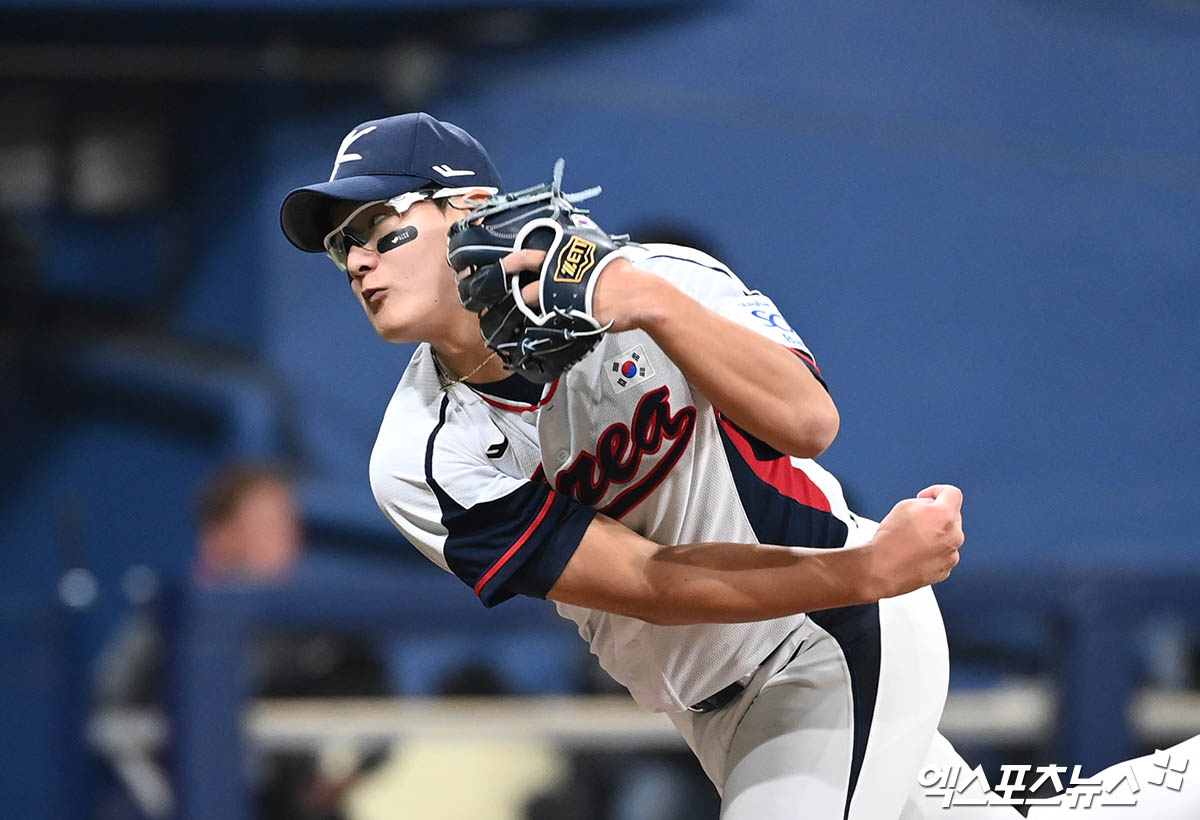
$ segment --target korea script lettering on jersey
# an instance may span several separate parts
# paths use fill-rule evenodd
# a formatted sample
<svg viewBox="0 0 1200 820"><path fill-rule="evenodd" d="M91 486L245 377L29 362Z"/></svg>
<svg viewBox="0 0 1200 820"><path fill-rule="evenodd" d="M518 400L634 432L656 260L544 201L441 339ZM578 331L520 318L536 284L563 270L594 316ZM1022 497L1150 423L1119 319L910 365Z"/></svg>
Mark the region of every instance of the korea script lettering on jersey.
<svg viewBox="0 0 1200 820"><path fill-rule="evenodd" d="M786 457L737 427L693 387L647 333L632 331L606 335L598 347L557 382L542 389L515 377L491 386L456 385L445 391L427 345L417 349L389 405L371 460L372 487L382 511L424 556L467 583L488 607L517 594L544 597L561 574L597 510L657 542L667 545L711 541L838 547L866 540L858 519L849 513L837 480L813 461ZM751 672L806 616L802 615L748 624L657 626L632 618L559 604L559 613L575 622L603 667L646 708L667 712L685 709ZM790 349L820 378L813 356L767 296L749 290L727 268L703 253L673 245L646 245L628 249L633 264L663 276L703 304Z"/></svg>

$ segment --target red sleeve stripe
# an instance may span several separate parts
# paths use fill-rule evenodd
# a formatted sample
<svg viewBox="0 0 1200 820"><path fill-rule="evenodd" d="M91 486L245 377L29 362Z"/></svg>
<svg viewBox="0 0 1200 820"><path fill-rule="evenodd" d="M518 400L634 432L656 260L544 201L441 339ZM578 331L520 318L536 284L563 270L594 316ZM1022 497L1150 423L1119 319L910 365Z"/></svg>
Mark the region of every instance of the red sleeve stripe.
<svg viewBox="0 0 1200 820"><path fill-rule="evenodd" d="M474 587L475 594L479 596L486 585L494 576L528 540L544 519L554 499L555 494L552 490L534 520L518 539L479 580Z"/></svg>
<svg viewBox="0 0 1200 820"><path fill-rule="evenodd" d="M804 361L819 375L821 374L820 368L816 364L814 359L809 355L797 349L788 347L788 349Z"/></svg>

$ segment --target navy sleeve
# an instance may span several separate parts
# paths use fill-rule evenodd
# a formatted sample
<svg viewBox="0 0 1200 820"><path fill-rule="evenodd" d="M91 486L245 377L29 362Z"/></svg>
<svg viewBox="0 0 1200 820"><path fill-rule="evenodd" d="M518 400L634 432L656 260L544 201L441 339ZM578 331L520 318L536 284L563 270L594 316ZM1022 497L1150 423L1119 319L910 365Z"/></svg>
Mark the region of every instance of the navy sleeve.
<svg viewBox="0 0 1200 820"><path fill-rule="evenodd" d="M448 532L443 553L449 567L459 578L472 587L485 606L493 606L519 594L541 598L552 588L581 541L596 511L554 491L542 482L527 481L505 496L463 508L443 493L438 492L442 508L442 521Z"/></svg>

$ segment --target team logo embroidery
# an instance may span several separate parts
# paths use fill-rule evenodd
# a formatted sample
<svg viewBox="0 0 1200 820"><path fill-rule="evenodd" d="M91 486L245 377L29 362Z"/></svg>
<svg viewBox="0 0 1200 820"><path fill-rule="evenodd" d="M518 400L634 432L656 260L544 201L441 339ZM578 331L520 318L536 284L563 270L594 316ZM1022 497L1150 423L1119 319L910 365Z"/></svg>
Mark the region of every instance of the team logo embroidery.
<svg viewBox="0 0 1200 820"><path fill-rule="evenodd" d="M629 424L618 422L609 426L599 438L594 453L582 450L570 465L556 475L554 485L557 490L589 506L599 506L613 488L621 488L617 495L601 508L600 512L619 519L647 497L664 481L683 455L692 439L696 424L697 412L694 406L684 406L673 412L671 405L669 388L664 385L647 392L640 400ZM657 456L653 463L643 464L644 460Z"/></svg>
<svg viewBox="0 0 1200 820"><path fill-rule="evenodd" d="M604 370L615 392L619 394L633 386L642 383L654 375L654 370L646 356L642 345L638 345L633 348L606 362Z"/></svg>
<svg viewBox="0 0 1200 820"><path fill-rule="evenodd" d="M784 318L776 305L768 298L756 292L721 307L718 312L780 342L789 347L806 350L803 340Z"/></svg>
<svg viewBox="0 0 1200 820"><path fill-rule="evenodd" d="M577 236L572 236L567 244L560 250L553 281L573 284L581 282L588 271L594 266L596 245L592 242Z"/></svg>
<svg viewBox="0 0 1200 820"><path fill-rule="evenodd" d="M454 169L446 164L432 166L432 170L445 177L453 177L471 175L475 174L474 170L462 169Z"/></svg>
<svg viewBox="0 0 1200 820"><path fill-rule="evenodd" d="M502 458L509 446L509 441L506 436L499 442L489 446L486 450L487 456L491 459L497 459Z"/></svg>
<svg viewBox="0 0 1200 820"><path fill-rule="evenodd" d="M352 130L343 140L339 148L329 180L330 182L334 180L342 163L361 160L363 158L361 154L355 153L347 153L347 150L359 139L375 130L378 126L371 126L360 130Z"/></svg>

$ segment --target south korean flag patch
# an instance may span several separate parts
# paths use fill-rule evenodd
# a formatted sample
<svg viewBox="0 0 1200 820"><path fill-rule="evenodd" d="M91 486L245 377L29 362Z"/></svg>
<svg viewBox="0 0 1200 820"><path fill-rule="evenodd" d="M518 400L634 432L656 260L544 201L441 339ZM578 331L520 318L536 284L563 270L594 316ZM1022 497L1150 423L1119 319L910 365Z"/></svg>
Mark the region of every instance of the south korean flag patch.
<svg viewBox="0 0 1200 820"><path fill-rule="evenodd" d="M630 388L643 382L653 376L654 371L645 354L643 346L639 344L630 350L606 362L604 370L608 377L615 393L619 394Z"/></svg>

